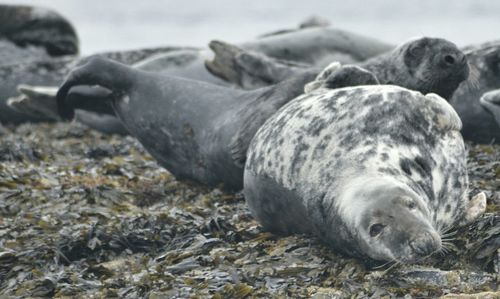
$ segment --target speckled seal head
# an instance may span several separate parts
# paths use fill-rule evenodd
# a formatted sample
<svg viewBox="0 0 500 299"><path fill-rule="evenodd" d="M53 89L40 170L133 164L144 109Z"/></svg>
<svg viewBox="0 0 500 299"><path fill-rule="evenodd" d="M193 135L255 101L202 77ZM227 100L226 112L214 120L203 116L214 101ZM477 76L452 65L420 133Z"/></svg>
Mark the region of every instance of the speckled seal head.
<svg viewBox="0 0 500 299"><path fill-rule="evenodd" d="M396 261L410 263L441 249L441 233L460 222L466 210L468 183L464 143L460 134L461 122L455 111L444 99L434 94L424 94L392 85L375 85L343 88L332 90L320 88L293 100L271 117L259 130L251 142L244 174L244 193L252 213L266 229L279 233L307 233L315 235L338 251L359 257L383 261Z"/></svg>
<svg viewBox="0 0 500 299"><path fill-rule="evenodd" d="M424 95L431 92L437 94L446 99L449 100L462 81L468 79L469 69L467 59L464 53L458 49L456 45L451 42L444 39L437 38L423 37L406 42L389 53L383 54L367 61L360 66L374 73L381 84L395 84L409 89L421 91Z"/></svg>

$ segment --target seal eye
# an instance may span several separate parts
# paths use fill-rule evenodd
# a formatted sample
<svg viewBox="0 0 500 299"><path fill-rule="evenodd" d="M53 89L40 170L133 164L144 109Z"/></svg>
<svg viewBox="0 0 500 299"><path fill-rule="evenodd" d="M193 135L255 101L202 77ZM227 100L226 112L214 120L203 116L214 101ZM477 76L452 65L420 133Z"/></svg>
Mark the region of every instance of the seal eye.
<svg viewBox="0 0 500 299"><path fill-rule="evenodd" d="M411 202L408 204L408 208L412 210L416 208L416 204L413 202Z"/></svg>
<svg viewBox="0 0 500 299"><path fill-rule="evenodd" d="M385 225L379 224L373 224L370 228L370 232L369 232L371 237L375 237L381 233L385 227Z"/></svg>

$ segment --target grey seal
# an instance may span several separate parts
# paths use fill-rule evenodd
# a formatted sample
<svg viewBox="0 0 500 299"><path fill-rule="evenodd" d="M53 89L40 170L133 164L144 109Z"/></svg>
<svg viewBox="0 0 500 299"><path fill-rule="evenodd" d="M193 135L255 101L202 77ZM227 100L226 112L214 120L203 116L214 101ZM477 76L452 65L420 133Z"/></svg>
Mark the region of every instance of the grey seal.
<svg viewBox="0 0 500 299"><path fill-rule="evenodd" d="M218 86L204 82L191 80L142 71L101 57L96 57L72 71L57 93L58 109L60 116L67 120L73 118L75 109L103 112L110 106L132 136L137 138L158 162L180 180L190 180L213 186L223 185L227 190L239 190L242 186L243 167L234 161L230 145L235 142L233 138L241 129L251 135L256 129L254 123L261 123L281 106L303 92L303 86L314 79L315 74L306 74L273 86L253 91L247 91ZM112 96L103 98L83 97L72 89L82 85L96 85L108 89Z"/></svg>
<svg viewBox="0 0 500 299"><path fill-rule="evenodd" d="M0 64L15 64L15 63L49 57L56 57L68 55L76 55L79 51L79 42L77 34L71 23L65 18L56 12L45 8L19 5L0 5L0 54L2 58Z"/></svg>
<svg viewBox="0 0 500 299"><path fill-rule="evenodd" d="M369 260L413 263L441 249L441 235L451 227L468 222L485 208L486 199L483 193L469 203L467 198L468 182L464 142L460 134L461 122L456 112L444 99L434 94L425 95L396 86L386 85L372 85L331 90L321 87L293 100L268 119L255 135L250 145L244 175L244 195L252 213L265 229L281 234L300 233L313 234L339 252Z"/></svg>
<svg viewBox="0 0 500 299"><path fill-rule="evenodd" d="M355 64L373 73L381 84L395 84L406 88L420 91L424 93L433 92L449 100L462 81L468 78L469 68L466 56L455 44L444 39L424 37L405 42L391 51L378 55L363 62ZM210 43L216 54L214 60L207 62L207 68L215 74L243 87L254 86L263 86L279 82L302 72L321 72L320 68L297 64L268 57L261 53L251 52L219 41Z"/></svg>

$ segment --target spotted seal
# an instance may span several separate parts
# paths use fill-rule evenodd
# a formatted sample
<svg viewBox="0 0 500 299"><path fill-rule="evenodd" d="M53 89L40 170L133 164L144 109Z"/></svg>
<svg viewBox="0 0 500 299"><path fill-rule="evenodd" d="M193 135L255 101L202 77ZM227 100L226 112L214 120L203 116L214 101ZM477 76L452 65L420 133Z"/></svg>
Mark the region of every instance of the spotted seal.
<svg viewBox="0 0 500 299"><path fill-rule="evenodd" d="M395 84L409 89L418 90L424 93L434 92L448 100L463 80L467 79L469 72L468 62L464 53L458 49L456 45L444 39L424 37L405 42L391 51L381 54L361 63L356 64L370 71L377 77L381 84ZM214 59L207 62L207 68L215 74L244 87L264 86L276 83L305 71L309 72L314 71L319 73L322 69L274 59L260 53L250 52L220 41L214 41L210 44L216 54Z"/></svg>
<svg viewBox="0 0 500 299"><path fill-rule="evenodd" d="M434 94L425 95L396 86L386 85L374 85L336 89L317 88L289 103L268 119L255 135L250 145L244 175L244 195L252 213L267 230L281 234L298 233L313 234L338 251L354 256L371 260L412 263L440 249L442 245L440 236L449 228L469 221L485 209L486 198L483 193L469 203L467 198L468 182L464 142L460 134L461 122L453 108L442 98Z"/></svg>

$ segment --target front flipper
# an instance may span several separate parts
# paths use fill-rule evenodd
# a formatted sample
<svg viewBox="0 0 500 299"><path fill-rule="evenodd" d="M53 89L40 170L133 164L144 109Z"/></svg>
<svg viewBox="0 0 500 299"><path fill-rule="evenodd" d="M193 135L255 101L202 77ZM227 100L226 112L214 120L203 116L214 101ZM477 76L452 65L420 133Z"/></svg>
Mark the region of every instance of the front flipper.
<svg viewBox="0 0 500 299"><path fill-rule="evenodd" d="M212 74L228 81L234 83L243 88L250 89L266 86L280 82L293 76L311 70L309 65L272 58L262 54L241 49L233 45L220 41L211 41L209 46L213 51L215 55L213 60L205 62L205 66Z"/></svg>
<svg viewBox="0 0 500 299"><path fill-rule="evenodd" d="M483 107L493 115L497 124L499 128L498 128L500 131L500 89L492 91L486 93L480 98L480 102L482 106Z"/></svg>
<svg viewBox="0 0 500 299"><path fill-rule="evenodd" d="M486 210L487 203L487 199L485 193L483 192L478 193L478 194L471 198L468 204L464 217L460 223L459 222L459 226L463 226L469 224L483 214Z"/></svg>
<svg viewBox="0 0 500 299"><path fill-rule="evenodd" d="M319 74L314 81L307 84L304 88L305 92L309 93L319 88L335 89L352 86L369 85L378 85L379 81L374 74L358 66L350 65L341 66L338 62L332 63Z"/></svg>
<svg viewBox="0 0 500 299"><path fill-rule="evenodd" d="M62 119L68 120L74 118L74 109L82 109L97 112L111 114L113 113L110 107L111 102L129 91L133 83L132 74L135 70L117 62L97 56L88 60L82 65L71 71L67 78L58 91L56 95L57 101L58 112ZM84 95L84 97L72 96L69 91L74 87L83 85L90 86L98 85L110 91L106 94L101 94L102 96L96 97ZM77 95L83 94L79 92Z"/></svg>

